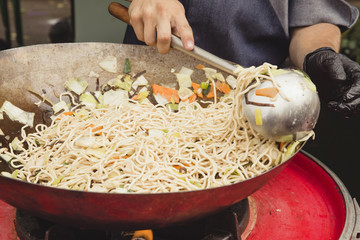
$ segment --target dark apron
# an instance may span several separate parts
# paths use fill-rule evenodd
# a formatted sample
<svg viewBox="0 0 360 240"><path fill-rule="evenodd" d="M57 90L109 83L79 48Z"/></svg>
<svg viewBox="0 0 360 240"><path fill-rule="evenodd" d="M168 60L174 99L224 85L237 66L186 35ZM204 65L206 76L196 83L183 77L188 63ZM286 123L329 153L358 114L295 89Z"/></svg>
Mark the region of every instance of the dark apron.
<svg viewBox="0 0 360 240"><path fill-rule="evenodd" d="M193 30L196 45L220 57L234 62L246 67L254 65L257 66L266 62L281 66L288 54L289 41L272 6L268 0L180 0L185 8L187 18ZM136 38L135 34L132 28L128 28L125 36L124 43L141 44Z"/></svg>

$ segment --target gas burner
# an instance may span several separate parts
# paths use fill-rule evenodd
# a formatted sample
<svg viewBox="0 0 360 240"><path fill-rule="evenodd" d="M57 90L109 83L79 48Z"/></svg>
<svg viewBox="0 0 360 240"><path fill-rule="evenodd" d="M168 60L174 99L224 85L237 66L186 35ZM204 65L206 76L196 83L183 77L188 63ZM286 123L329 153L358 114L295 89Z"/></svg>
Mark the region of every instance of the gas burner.
<svg viewBox="0 0 360 240"><path fill-rule="evenodd" d="M247 227L249 219L250 209L248 199L244 199L225 210L218 213L199 220L187 223L183 225L156 230L154 230L154 239L159 240L181 240L185 239L192 240L230 240L241 239L241 235Z"/></svg>
<svg viewBox="0 0 360 240"><path fill-rule="evenodd" d="M231 240L240 239L241 235L246 228L249 218L249 201L245 199L225 210L202 219L177 226L169 227L161 229L155 229L152 233L155 240L181 240L185 239L192 240ZM35 216L17 209L15 223L15 228L20 240L104 240L132 240L135 232L123 231L104 231L83 229L79 229L51 222ZM147 237L138 237L137 240L147 240Z"/></svg>
<svg viewBox="0 0 360 240"><path fill-rule="evenodd" d="M107 240L105 232L100 231L86 230L78 229L54 223L32 215L26 212L17 209L16 213L15 224L15 228L17 233L20 240L65 240L63 239L72 240Z"/></svg>

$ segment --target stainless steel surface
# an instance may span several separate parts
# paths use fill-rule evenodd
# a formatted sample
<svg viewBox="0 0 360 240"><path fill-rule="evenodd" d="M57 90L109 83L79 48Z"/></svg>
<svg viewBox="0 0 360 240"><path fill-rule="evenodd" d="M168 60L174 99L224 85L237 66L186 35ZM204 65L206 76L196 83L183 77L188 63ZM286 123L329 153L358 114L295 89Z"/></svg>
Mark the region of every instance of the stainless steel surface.
<svg viewBox="0 0 360 240"><path fill-rule="evenodd" d="M279 73L274 75L274 81L278 86L280 90L276 97L272 99L268 97L260 96L255 94L256 89L260 89L274 86L273 82L266 80L261 82L261 84L245 95L242 100L244 114L251 125L257 132L265 137L273 139L281 142L284 141L286 142L303 138L312 131L317 121L320 111L320 101L317 93L309 88L314 87L300 71L284 69ZM261 111L262 125L256 123L255 111Z"/></svg>
<svg viewBox="0 0 360 240"><path fill-rule="evenodd" d="M171 39L172 39L171 46L175 49L180 51L197 59L207 63L212 66L222 70L228 73L237 76L234 72L236 68L236 66L223 59L216 56L204 50L197 46L194 46L194 49L191 51L184 49L182 42L177 36L173 35L172 34Z"/></svg>

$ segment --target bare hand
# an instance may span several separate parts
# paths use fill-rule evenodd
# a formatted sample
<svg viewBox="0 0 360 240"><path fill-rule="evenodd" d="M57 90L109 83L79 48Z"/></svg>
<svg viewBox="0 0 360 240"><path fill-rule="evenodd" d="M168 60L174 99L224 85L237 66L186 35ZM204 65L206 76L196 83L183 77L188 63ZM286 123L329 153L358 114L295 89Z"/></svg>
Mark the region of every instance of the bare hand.
<svg viewBox="0 0 360 240"><path fill-rule="evenodd" d="M168 53L170 49L171 37L171 32L181 38L184 48L188 50L192 50L194 45L194 40L192 30L185 16L185 11L183 5L177 0L133 0L129 7L130 22L133 27L137 37L141 41L145 42L148 46L156 46L159 52L163 54Z"/></svg>

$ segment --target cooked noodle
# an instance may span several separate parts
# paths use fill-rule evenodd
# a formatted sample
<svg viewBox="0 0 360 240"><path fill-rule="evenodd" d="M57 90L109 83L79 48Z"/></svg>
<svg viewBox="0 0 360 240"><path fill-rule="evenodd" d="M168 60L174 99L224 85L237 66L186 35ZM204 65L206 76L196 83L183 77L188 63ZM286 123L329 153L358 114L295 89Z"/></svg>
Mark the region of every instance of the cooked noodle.
<svg viewBox="0 0 360 240"><path fill-rule="evenodd" d="M271 79L267 74L274 66L267 64L258 67L247 68L239 70L237 85L234 95L225 97L220 101L210 104L206 108L195 102L184 106L177 112L171 112L164 107L130 101L116 107L103 109L91 109L81 116L87 108L75 106L75 116L58 115L49 127L41 124L36 126L36 132L26 135L22 128L22 151L18 153L11 148L9 154L14 158L10 164L17 169L17 178L36 183L68 189L105 192L172 192L207 188L225 185L241 181L258 175L279 164L283 159L283 154L275 141L265 139L252 130L242 112L241 97L247 91L246 86L255 79L258 85L261 79ZM253 84L250 88L254 88L257 84Z"/></svg>

